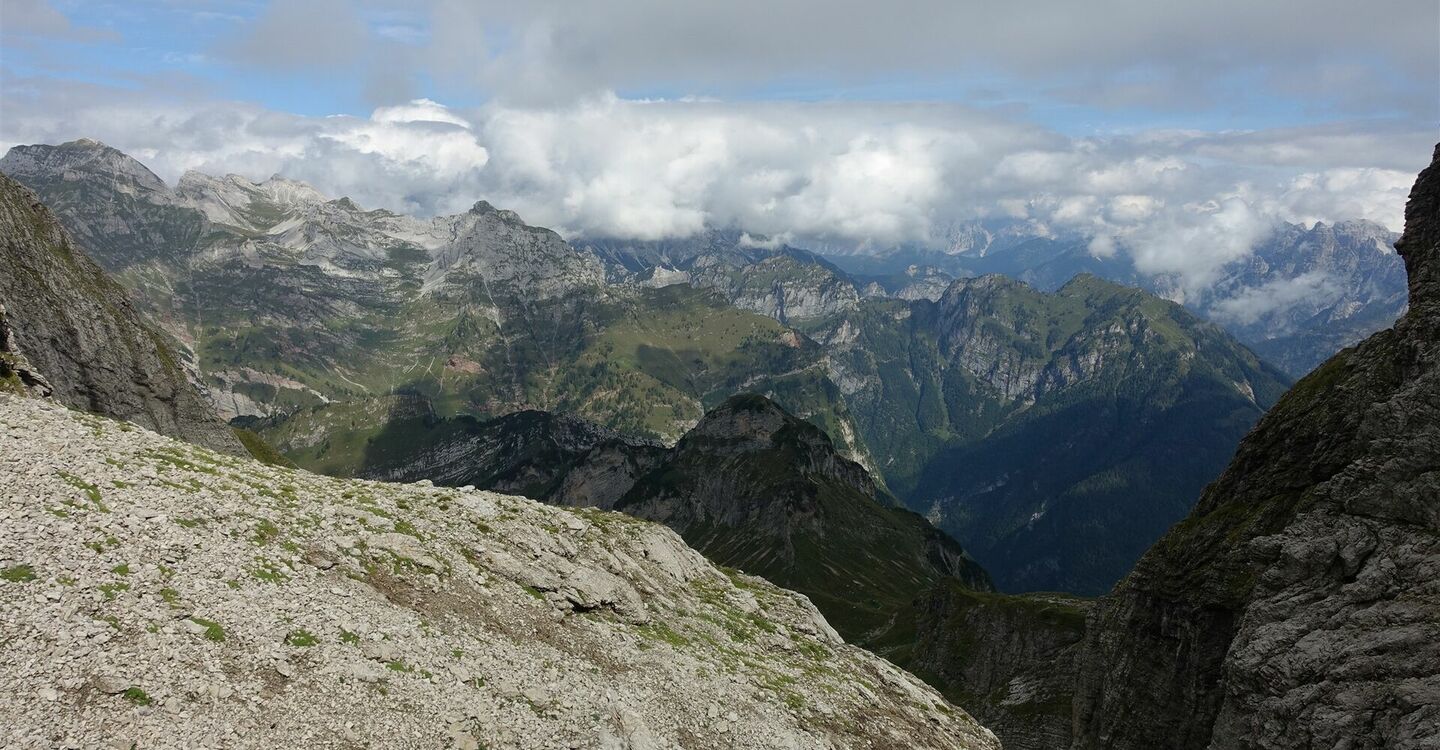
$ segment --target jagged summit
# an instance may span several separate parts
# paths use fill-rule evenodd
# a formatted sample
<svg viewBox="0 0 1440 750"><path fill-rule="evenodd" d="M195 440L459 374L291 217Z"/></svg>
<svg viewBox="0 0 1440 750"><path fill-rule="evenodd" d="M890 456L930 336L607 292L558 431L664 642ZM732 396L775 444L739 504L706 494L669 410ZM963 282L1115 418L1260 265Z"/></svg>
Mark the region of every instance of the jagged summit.
<svg viewBox="0 0 1440 750"><path fill-rule="evenodd" d="M209 221L248 230L269 230L301 212L327 202L329 198L307 183L275 175L258 183L236 173L217 177L193 170L183 174L176 186L175 195L182 204L200 211Z"/></svg>
<svg viewBox="0 0 1440 750"><path fill-rule="evenodd" d="M492 216L506 223L517 225L525 225L518 213L512 210L497 208L485 200L479 200L470 208L470 213L483 216Z"/></svg>

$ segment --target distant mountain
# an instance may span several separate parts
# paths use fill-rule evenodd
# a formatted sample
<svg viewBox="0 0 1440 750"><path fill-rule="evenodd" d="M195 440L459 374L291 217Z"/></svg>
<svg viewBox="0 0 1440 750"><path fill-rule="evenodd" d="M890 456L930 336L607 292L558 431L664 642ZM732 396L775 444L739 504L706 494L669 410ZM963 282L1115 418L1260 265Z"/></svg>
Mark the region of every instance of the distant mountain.
<svg viewBox="0 0 1440 750"><path fill-rule="evenodd" d="M1063 590L1080 593L1102 593L1130 567L1147 545L1187 511L1198 492L1230 456L1235 444L1285 387L1287 379L1221 331L1170 302L1090 276L1081 276L1054 293L1044 293L1000 275L955 282L937 303L870 300L841 326L850 338L830 344L830 367L864 439L892 490L962 542L1005 591Z"/></svg>
<svg viewBox="0 0 1440 750"><path fill-rule="evenodd" d="M707 230L690 238L647 242L609 238L575 240L574 244L611 264L613 280L634 280L648 286L662 286L681 283L717 292L739 308L763 314L789 325L822 319L854 309L860 297L855 284L843 271L817 254L780 243L759 243L738 231Z"/></svg>
<svg viewBox="0 0 1440 750"><path fill-rule="evenodd" d="M1331 225L1317 224L1311 229L1286 224L1249 257L1226 268L1224 277L1191 304L1203 314L1223 325L1268 360L1297 377L1312 370L1331 355L1392 324L1405 310L1407 297L1404 264L1392 248L1399 236L1376 224L1359 220Z"/></svg>
<svg viewBox="0 0 1440 750"><path fill-rule="evenodd" d="M613 506L632 515L661 522L677 530L690 544L718 562L761 576L809 595L843 634L864 644L885 641L896 611L906 608L917 594L943 578L954 578L973 588L990 589L988 577L954 542L882 492L861 466L840 456L825 433L762 397L746 395L733 397L709 413L680 440L659 466L642 476Z"/></svg>
<svg viewBox="0 0 1440 750"><path fill-rule="evenodd" d="M54 216L33 193L11 179L0 174L0 312L0 382L14 382L25 390L49 395L70 407L128 421L226 453L243 454L241 443L188 378L180 357L166 338L148 325L131 305L126 291L112 281L81 252Z"/></svg>
<svg viewBox="0 0 1440 750"><path fill-rule="evenodd" d="M1345 221L1330 225L1321 223L1309 228L1283 223L1245 258L1222 267L1218 280L1199 292L1184 289L1176 278L1140 272L1124 253L1103 259L1091 254L1087 237L1053 233L1043 226L1019 222L971 222L954 225L941 249L904 246L867 253L850 252L829 256L839 267L861 279L878 281L875 291L910 300L924 294L918 288L896 281L922 268L930 280L925 288L934 289L937 279L1001 274L1046 291L1056 290L1078 274L1087 273L1130 286L1137 286L1178 302L1224 328L1294 378L1304 374L1334 353L1393 323L1405 308L1404 266L1391 249L1398 236L1377 224L1364 221Z"/></svg>
<svg viewBox="0 0 1440 750"><path fill-rule="evenodd" d="M1440 151L1437 146L1432 164L1419 175L1407 204L1405 233L1397 244L1408 272L1409 309L1396 325L1331 358L1287 392L1242 443L1229 467L1207 488L1191 513L1165 535L1096 609L1078 666L1074 748L1145 749L1372 747L1433 748L1440 732L1440 597L1435 577L1440 554L1440 227Z"/></svg>

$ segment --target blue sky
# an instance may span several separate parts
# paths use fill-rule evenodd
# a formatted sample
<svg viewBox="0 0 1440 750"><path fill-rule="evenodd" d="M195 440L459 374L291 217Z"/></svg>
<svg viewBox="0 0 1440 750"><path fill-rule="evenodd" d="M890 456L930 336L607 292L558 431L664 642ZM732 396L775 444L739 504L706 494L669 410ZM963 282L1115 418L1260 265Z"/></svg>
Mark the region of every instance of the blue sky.
<svg viewBox="0 0 1440 750"><path fill-rule="evenodd" d="M870 49L828 50L812 59L775 50L790 45L805 47L786 18L774 34L736 44L735 56L751 62L727 61L723 45L696 43L701 49L689 60L683 48L628 55L593 79L584 77L569 92L604 88L626 98L720 97L729 100L842 101L944 101L1007 111L1071 135L1159 128L1254 129L1363 117L1433 124L1440 116L1440 3L1420 2L1276 4L1296 8L1295 17L1218 10L1204 19L1149 20L1133 33L1076 41L1093 30L1078 26L1063 38L1071 59L1002 54L896 53L908 46L904 27L875 38ZM450 67L425 58L438 41L434 25L446 23L444 2L265 2L261 0L136 0L132 2L6 0L6 14L20 31L8 35L2 66L8 75L76 81L178 97L203 96L253 102L275 110L310 116L367 113L376 106L422 97L465 108L511 93L481 69L524 63L564 78L576 62L559 49L548 60L525 47L537 28L553 32L566 11L547 12L547 2L530 14L459 2L475 29L457 45L470 58ZM634 14L656 21L652 31L642 21L631 39L607 29L588 42L632 49L646 46L646 36L695 32L676 12L647 15L642 1ZM1312 37L1309 44L1267 55L1265 46L1231 40L1235 25L1268 23L1288 38ZM49 11L64 17L69 33L27 35L22 19ZM1093 13L1107 29L1129 23L1127 3L1097 4ZM855 33L832 32L836 19L798 20L820 43L833 34L845 45ZM716 30L717 37L766 22L743 3L735 5L736 28ZM1043 35L1002 38L995 47L1056 46L1056 40ZM1166 50L1164 35L1181 26L1199 28L1199 35ZM935 3L914 3L916 29L924 29ZM942 12L934 25L966 26L967 14ZM295 27L297 39L264 39L269 27ZM1103 46L1121 50L1094 67L1087 63ZM821 4L829 16L845 16L847 3ZM1002 29L1025 28L1025 19L993 19ZM291 51L308 45L322 48L311 59ZM1285 86L1286 77L1311 84Z"/></svg>

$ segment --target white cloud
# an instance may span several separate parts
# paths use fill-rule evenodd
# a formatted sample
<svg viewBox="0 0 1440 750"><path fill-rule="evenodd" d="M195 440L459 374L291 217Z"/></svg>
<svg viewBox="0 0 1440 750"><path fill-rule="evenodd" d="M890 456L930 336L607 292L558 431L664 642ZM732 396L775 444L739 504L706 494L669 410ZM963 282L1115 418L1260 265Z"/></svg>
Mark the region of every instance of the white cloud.
<svg viewBox="0 0 1440 750"><path fill-rule="evenodd" d="M1217 301L1210 306L1211 315L1218 321L1247 325L1253 324L1273 312L1287 309L1301 302L1306 302L1315 307L1322 307L1326 301L1340 298L1342 290L1336 282L1321 271L1313 271L1291 278L1279 278L1260 286L1247 288L1227 298Z"/></svg>
<svg viewBox="0 0 1440 750"><path fill-rule="evenodd" d="M1240 99L1285 97L1309 108L1372 114L1408 113L1431 119L1437 112L1435 38L1440 9L1432 0L1310 0L1299 13L1294 4L1237 0L1137 5L1133 0L1034 0L1020 4L971 0L898 0L892 3L836 2L832 0L732 0L724 4L644 0L502 2L497 0L368 0L352 5L352 16L363 17L386 5L409 12L416 27L428 28L426 52L404 61L417 73L486 91L512 102L551 104L606 90L733 94L750 86L808 80L863 86L880 79L968 81L980 88L1040 91L1048 98L1108 107L1185 111L1234 106ZM292 32L266 17L257 22L254 35L261 50L282 46ZM393 36L390 23L370 28L377 40ZM263 43L272 35L282 44Z"/></svg>
<svg viewBox="0 0 1440 750"><path fill-rule="evenodd" d="M607 94L560 106L517 107L497 103L462 112L425 99L377 109L368 117L301 117L233 103L190 104L107 99L87 89L17 86L0 93L7 115L0 127L0 146L95 137L133 154L172 183L186 168L262 179L276 173L310 182L328 195L348 195L361 204L414 213L460 212L481 198L569 235L616 235L646 239L687 235L709 226L738 228L757 236L800 238L842 247L937 241L952 222L986 217L1023 219L1090 239L1089 251L1101 257L1126 253L1143 272L1174 275L1182 292L1209 285L1222 265L1245 256L1276 223L1371 219L1398 230L1409 183L1430 154L1429 132L1388 132L1374 166L1354 144L1364 138L1334 125L1290 132L1284 142L1265 133L1150 132L1103 138L1071 138L1013 119L952 105L745 103L706 101L629 101Z"/></svg>
<svg viewBox="0 0 1440 750"><path fill-rule="evenodd" d="M470 130L471 124L448 108L434 101L421 98L405 104L382 107L375 109L371 116L371 120L381 123L435 122L456 125Z"/></svg>

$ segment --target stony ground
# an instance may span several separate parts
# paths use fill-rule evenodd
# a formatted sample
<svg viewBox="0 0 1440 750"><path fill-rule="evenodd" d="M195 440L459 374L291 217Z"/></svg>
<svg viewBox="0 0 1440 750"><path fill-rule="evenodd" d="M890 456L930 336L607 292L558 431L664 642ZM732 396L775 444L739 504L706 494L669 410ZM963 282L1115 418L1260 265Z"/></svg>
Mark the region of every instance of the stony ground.
<svg viewBox="0 0 1440 750"><path fill-rule="evenodd" d="M609 513L567 510L488 492L332 479L219 454L44 401L0 395L0 717L0 747L89 747L832 748L999 748L990 733L914 678L864 651L843 644L807 600L756 579L716 569L665 528Z"/></svg>

